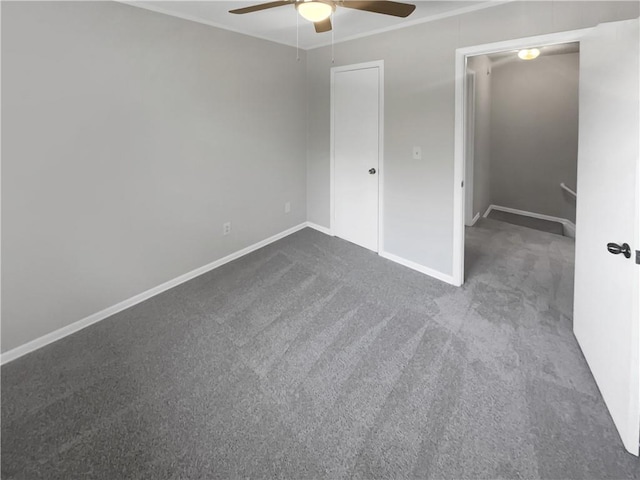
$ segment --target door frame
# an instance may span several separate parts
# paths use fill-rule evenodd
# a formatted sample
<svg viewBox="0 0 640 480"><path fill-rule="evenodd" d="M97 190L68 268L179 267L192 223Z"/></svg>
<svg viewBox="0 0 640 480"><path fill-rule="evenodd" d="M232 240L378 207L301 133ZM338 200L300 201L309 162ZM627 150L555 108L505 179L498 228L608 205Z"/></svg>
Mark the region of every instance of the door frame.
<svg viewBox="0 0 640 480"><path fill-rule="evenodd" d="M465 170L466 116L465 99L467 64L467 57L500 52L507 50L517 50L533 46L543 46L567 43L578 42L594 28L588 28L522 38L478 45L456 49L455 58L455 102L454 157L453 210L453 255L452 276L454 285L461 286L464 282L465 215Z"/></svg>
<svg viewBox="0 0 640 480"><path fill-rule="evenodd" d="M473 226L477 220L473 215L474 174L475 150L475 123L476 81L476 72L467 66L465 76L465 105L468 110L465 111L465 149L464 153L465 161L464 199L465 203L465 226Z"/></svg>
<svg viewBox="0 0 640 480"><path fill-rule="evenodd" d="M384 166L383 162L384 156L384 61L382 60L373 61L336 67L332 67L330 71L330 223L329 227L331 235L335 235L334 227L335 211L335 165L334 120L334 92L335 74L341 72L374 68L378 68L378 78L379 82L378 86L379 104L378 135L378 165L377 169L378 181L378 239L377 237L378 244L377 253L384 252L384 225L383 221L384 191Z"/></svg>

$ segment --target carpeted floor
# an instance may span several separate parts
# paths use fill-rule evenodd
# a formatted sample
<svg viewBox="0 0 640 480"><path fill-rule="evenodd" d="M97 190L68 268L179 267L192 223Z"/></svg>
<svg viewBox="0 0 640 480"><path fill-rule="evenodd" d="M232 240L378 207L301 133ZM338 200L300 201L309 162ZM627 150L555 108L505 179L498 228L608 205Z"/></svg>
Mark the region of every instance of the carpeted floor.
<svg viewBox="0 0 640 480"><path fill-rule="evenodd" d="M572 239L485 219L467 231L467 284L458 289L385 260L364 249L308 229L302 231L2 367L2 479L62 479L359 478L528 478L565 479L640 478L640 462L625 452L571 331L573 248Z"/></svg>
<svg viewBox="0 0 640 480"><path fill-rule="evenodd" d="M535 229L545 232L553 233L559 235L563 235L564 233L563 225L559 222L546 220L513 213L496 210L491 210L487 218L512 224Z"/></svg>

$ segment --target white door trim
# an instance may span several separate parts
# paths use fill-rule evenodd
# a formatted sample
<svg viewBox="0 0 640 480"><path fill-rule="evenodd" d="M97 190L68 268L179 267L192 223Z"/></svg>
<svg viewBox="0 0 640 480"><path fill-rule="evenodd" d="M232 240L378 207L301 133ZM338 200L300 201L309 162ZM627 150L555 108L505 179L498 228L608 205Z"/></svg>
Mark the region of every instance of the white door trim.
<svg viewBox="0 0 640 480"><path fill-rule="evenodd" d="M335 167L334 142L334 88L335 74L339 72L349 71L373 68L378 68L379 74L379 110L378 133L378 247L378 252L384 252L384 225L383 221L384 191L384 173L385 171L383 162L384 154L384 61L382 60L373 61L336 67L331 67L330 90L330 229L331 235L335 234L334 227L335 212L334 189L335 185L334 178Z"/></svg>
<svg viewBox="0 0 640 480"><path fill-rule="evenodd" d="M475 140L475 105L476 99L475 90L476 72L467 67L465 79L465 104L468 108L468 112L466 112L466 124L468 130L465 134L465 181L463 190L465 197L465 226L471 226L475 223L474 219L473 204L474 184Z"/></svg>
<svg viewBox="0 0 640 480"><path fill-rule="evenodd" d="M453 285L460 286L464 283L465 207L465 197L462 185L465 175L465 159L464 155L465 135L465 90L466 60L468 56L488 54L509 50L514 50L534 46L559 44L580 41L592 28L582 29L509 40L467 47L457 49L455 59L455 125L454 148L454 180L453 211L453 264L452 269Z"/></svg>

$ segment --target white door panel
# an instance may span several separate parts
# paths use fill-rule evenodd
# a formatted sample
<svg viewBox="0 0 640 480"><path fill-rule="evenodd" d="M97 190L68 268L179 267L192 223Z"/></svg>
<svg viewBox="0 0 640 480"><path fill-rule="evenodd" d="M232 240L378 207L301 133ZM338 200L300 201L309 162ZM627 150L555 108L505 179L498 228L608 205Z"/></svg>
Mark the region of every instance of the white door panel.
<svg viewBox="0 0 640 480"><path fill-rule="evenodd" d="M640 249L640 208L638 192L639 144L639 32L637 20L600 24L580 42L579 147L578 160L575 282L574 305L574 332L627 450L637 456L640 430L640 362L638 354L640 343L639 323L640 287L640 266L635 264L634 251ZM608 253L607 243L630 244L632 258Z"/></svg>
<svg viewBox="0 0 640 480"><path fill-rule="evenodd" d="M337 236L374 251L378 251L379 142L380 72L378 67L357 69L334 71L333 80L333 147L334 165L333 176L334 206L333 233ZM370 173L370 169L375 169L375 173Z"/></svg>

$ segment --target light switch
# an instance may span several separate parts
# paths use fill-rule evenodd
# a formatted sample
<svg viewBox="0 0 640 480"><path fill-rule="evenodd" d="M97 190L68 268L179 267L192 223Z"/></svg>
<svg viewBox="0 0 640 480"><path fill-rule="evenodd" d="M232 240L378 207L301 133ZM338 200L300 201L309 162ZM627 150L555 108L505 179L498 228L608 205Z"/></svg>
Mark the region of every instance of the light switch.
<svg viewBox="0 0 640 480"><path fill-rule="evenodd" d="M415 160L421 160L422 158L422 156L421 147L417 146L414 146L412 152L412 158Z"/></svg>

